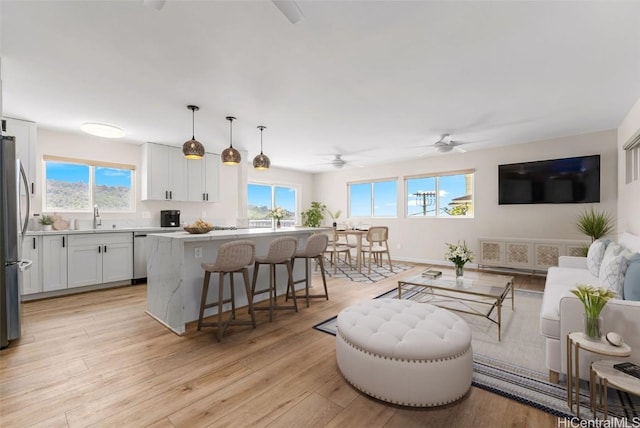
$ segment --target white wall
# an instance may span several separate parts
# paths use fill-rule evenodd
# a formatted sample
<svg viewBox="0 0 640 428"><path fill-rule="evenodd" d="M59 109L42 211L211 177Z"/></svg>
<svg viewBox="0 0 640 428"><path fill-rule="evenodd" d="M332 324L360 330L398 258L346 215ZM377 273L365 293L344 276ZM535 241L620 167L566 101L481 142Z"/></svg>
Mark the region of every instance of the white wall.
<svg viewBox="0 0 640 428"><path fill-rule="evenodd" d="M330 210L343 209L343 221L347 212L347 182L352 181L398 177L398 218L388 219L351 219L354 223L360 221L371 224L389 225L392 257L399 260L442 262L446 243L465 239L475 253L478 249L477 241L479 237L510 237L576 239L586 239L575 227L575 217L590 205L605 210L615 217L617 213L617 171L616 130L611 130L584 135L567 137L487 150L425 157L410 161L365 168L349 168L316 175L314 186L314 200L325 202ZM498 164L577 156L601 154L601 204L589 204L498 205ZM404 218L404 177L419 174L462 170L475 168L475 219L451 218Z"/></svg>
<svg viewBox="0 0 640 428"><path fill-rule="evenodd" d="M618 151L618 163L619 167L618 176L618 232L628 231L640 237L640 180L636 180L628 184L625 183L626 179L625 172L625 152L622 148L626 142L640 133L640 98L639 98L619 127L617 139Z"/></svg>
<svg viewBox="0 0 640 428"><path fill-rule="evenodd" d="M247 163L237 166L220 165L219 203L157 201L140 201L141 187L141 146L114 140L105 139L82 134L75 134L49 130L39 128L37 144L37 164L42 166L42 155L51 155L136 165L136 209L134 213L113 214L102 213L103 225L107 227L112 223L123 224L160 226L160 211L167 209L181 209L182 218L188 222L200 217L218 225L235 226L246 218L246 184L248 174L259 174ZM303 203L310 197L313 178L310 174L292 172L274 168L258 175L263 178L287 184L295 184L300 187ZM33 212L42 212L42 193L37 193L33 199ZM77 214L61 214L64 218L93 219L91 214ZM44 169L40 167L37 172L38 183L43 183ZM243 152L243 159L247 160L247 153Z"/></svg>

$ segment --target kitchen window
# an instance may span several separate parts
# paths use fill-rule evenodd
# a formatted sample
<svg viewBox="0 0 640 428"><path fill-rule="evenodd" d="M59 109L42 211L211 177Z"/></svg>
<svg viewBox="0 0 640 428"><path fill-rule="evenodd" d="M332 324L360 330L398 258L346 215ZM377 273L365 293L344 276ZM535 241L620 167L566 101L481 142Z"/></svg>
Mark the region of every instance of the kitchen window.
<svg viewBox="0 0 640 428"><path fill-rule="evenodd" d="M135 196L134 177L135 166L74 159L51 156L44 156L45 190L43 211L50 212L93 212L93 206L97 204L102 212L135 212L134 194Z"/></svg>
<svg viewBox="0 0 640 428"><path fill-rule="evenodd" d="M397 179L387 180L353 183L348 183L349 199L349 217L397 217Z"/></svg>
<svg viewBox="0 0 640 428"><path fill-rule="evenodd" d="M408 217L449 217L466 218L473 217L473 193L474 171L463 171L459 172L443 173L410 177L405 179L406 199L406 211Z"/></svg>
<svg viewBox="0 0 640 428"><path fill-rule="evenodd" d="M282 226L288 227L295 225L297 213L296 211L297 203L297 192L296 188L284 185L270 184L249 183L247 188L248 202L248 217L250 227L271 227L273 221L270 214L271 210L277 207L283 208L285 212L285 216L281 221Z"/></svg>

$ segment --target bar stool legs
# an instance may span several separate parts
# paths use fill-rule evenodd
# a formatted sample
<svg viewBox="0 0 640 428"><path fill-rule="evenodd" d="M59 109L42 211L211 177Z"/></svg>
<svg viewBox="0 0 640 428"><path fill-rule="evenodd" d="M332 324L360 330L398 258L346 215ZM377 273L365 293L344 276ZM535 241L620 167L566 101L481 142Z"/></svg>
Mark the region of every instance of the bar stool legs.
<svg viewBox="0 0 640 428"><path fill-rule="evenodd" d="M286 265L288 276L286 295L293 289L293 273L291 260L280 263L269 263L269 287L261 290L256 290L257 281L259 266L267 263L255 262L254 269L251 293L251 297L264 293L269 293L268 306L253 306L253 310L269 310L269 322L273 321L273 313L277 310L288 310L292 309L298 312L297 301L294 294L293 299L293 305L288 305L284 306L277 303L276 264L282 264Z"/></svg>
<svg viewBox="0 0 640 428"><path fill-rule="evenodd" d="M305 293L304 297L306 298L306 307L309 307L309 300L312 298L324 298L329 301L328 291L325 274L324 265L324 258L322 254L314 257L295 257L292 262L292 267L295 263L295 259L300 258L304 258L305 262L305 277L302 279L293 282L293 287L296 284L304 282L305 284ZM313 295L309 293L310 282L309 273L309 259L316 259L317 264L320 268L322 280L324 288L324 294L313 294ZM287 300L291 297L295 297L295 288L292 287L292 294L287 293Z"/></svg>
<svg viewBox="0 0 640 428"><path fill-rule="evenodd" d="M211 272L207 271L205 272L198 325L197 330L201 330L201 327L217 327L217 339L220 343L224 331L231 325L251 325L256 329L256 323L251 300L248 303L251 320L237 320L236 317L234 282L233 273L242 273L244 280L245 290L248 296L250 295L248 270L244 267L241 271L231 272L219 272L218 301L206 304L209 287ZM217 322L203 322L205 309L218 306ZM229 273L229 278L230 298L224 300L224 276ZM231 313L227 319L223 319L223 305L227 303L231 303Z"/></svg>

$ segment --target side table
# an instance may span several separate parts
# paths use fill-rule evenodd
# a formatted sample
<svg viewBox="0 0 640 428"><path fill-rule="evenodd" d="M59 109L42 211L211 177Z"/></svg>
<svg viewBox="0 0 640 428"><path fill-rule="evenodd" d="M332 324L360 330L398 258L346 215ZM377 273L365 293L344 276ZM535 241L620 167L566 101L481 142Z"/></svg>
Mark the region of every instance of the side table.
<svg viewBox="0 0 640 428"><path fill-rule="evenodd" d="M614 364L620 363L620 361L601 360L592 363L590 371L590 381L591 407L595 418L597 418L597 409L598 405L596 397L597 389L599 389L600 401L600 407L603 411L605 421L608 416L608 405L607 388L610 386L619 390L640 396L640 379L634 377L614 368Z"/></svg>
<svg viewBox="0 0 640 428"><path fill-rule="evenodd" d="M580 403L579 351L582 349L600 355L612 357L627 357L631 355L631 349L626 343L619 347L615 347L602 338L598 341L587 339L583 332L575 332L567 334L567 382L568 404L571 411L573 411L574 395L575 393L576 415L579 419ZM593 392L593 385L590 383L590 396ZM574 380L574 369L575 371L575 383Z"/></svg>

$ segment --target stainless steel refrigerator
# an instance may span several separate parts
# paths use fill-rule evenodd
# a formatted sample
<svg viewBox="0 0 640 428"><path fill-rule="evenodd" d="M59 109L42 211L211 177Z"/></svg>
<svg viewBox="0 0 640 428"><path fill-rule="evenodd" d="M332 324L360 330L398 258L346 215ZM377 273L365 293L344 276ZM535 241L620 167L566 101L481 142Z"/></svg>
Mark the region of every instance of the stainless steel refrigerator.
<svg viewBox="0 0 640 428"><path fill-rule="evenodd" d="M30 206L30 198L27 177L20 161L16 156L16 143L14 137L2 136L2 143L0 153L0 199L1 203L0 212L0 223L2 236L0 250L0 310L0 348L8 346L10 340L19 338L21 334L21 307L20 301L22 272L31 266L31 260L21 260L22 241L28 226Z"/></svg>

